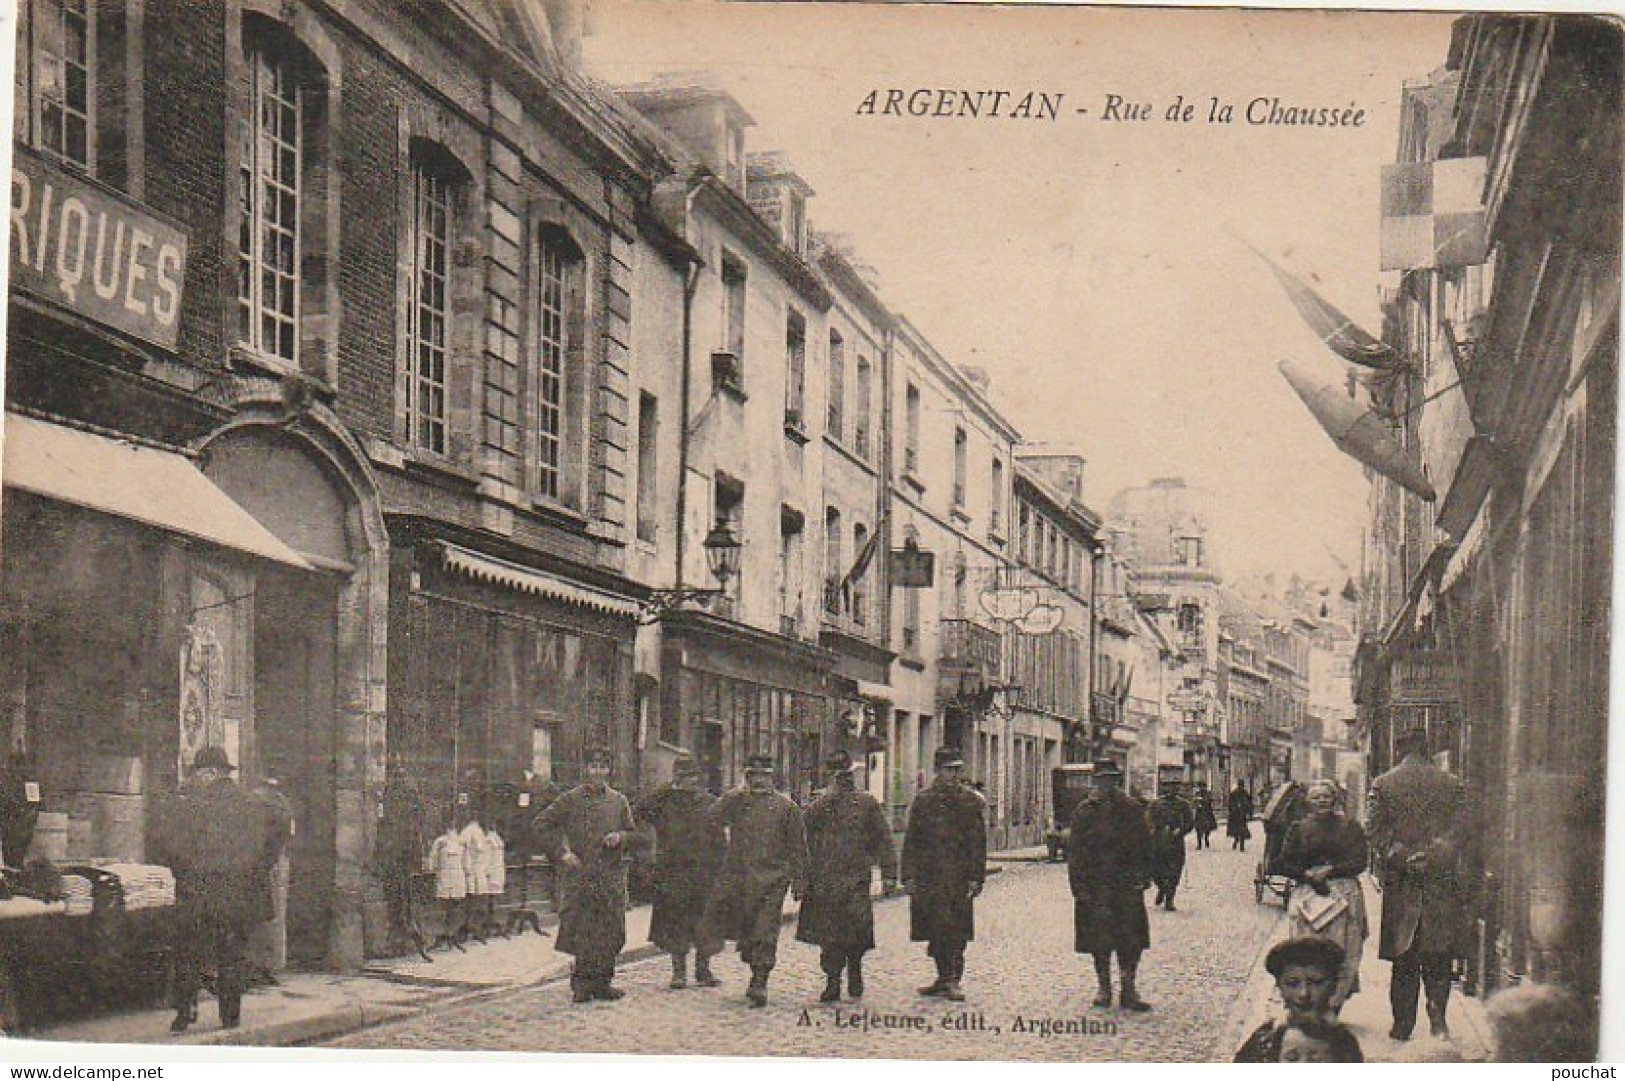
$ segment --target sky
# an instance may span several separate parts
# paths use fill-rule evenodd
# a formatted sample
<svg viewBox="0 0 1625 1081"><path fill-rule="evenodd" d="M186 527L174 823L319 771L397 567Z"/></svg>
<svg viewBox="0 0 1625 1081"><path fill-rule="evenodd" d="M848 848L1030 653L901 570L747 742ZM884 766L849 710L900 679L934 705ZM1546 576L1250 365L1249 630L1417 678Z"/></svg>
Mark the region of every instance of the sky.
<svg viewBox="0 0 1625 1081"><path fill-rule="evenodd" d="M1367 489L1360 467L1333 447L1276 370L1279 359L1296 359L1334 383L1348 370L1305 327L1250 244L1286 265L1373 333L1378 332L1378 171L1395 156L1401 87L1443 65L1451 20L1444 14L1116 9L958 5L710 3L700 0L591 0L586 68L607 83L630 83L664 73L710 73L757 121L746 137L749 151L781 150L816 191L807 211L814 229L848 235L860 258L878 270L882 295L926 334L948 360L988 370L995 403L1028 440L1064 444L1086 457L1085 501L1102 512L1117 489L1176 474L1214 493L1213 550L1228 577L1299 574L1334 584L1358 568ZM1030 90L1064 96L1054 121L860 115L865 96L891 89L1007 90L1011 103ZM1359 127L1250 126L1244 109L1255 98L1279 98L1283 106L1364 110ZM1108 96L1150 107L1151 120L1106 119ZM1231 124L1207 122L1212 97L1235 107ZM1196 108L1190 122L1163 119L1177 98Z"/></svg>

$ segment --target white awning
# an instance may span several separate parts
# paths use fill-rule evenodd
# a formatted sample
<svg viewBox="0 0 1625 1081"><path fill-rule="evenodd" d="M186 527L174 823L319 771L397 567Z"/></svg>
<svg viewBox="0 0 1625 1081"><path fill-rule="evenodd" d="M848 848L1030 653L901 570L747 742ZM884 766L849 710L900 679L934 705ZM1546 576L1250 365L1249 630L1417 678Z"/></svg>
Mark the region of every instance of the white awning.
<svg viewBox="0 0 1625 1081"><path fill-rule="evenodd" d="M640 606L632 599L563 578L542 570L524 566L464 548L448 542L438 542L446 566L478 580L500 585L554 600L628 618L638 618Z"/></svg>
<svg viewBox="0 0 1625 1081"><path fill-rule="evenodd" d="M124 441L8 412L5 419L3 454L0 458L0 480L4 486L149 525L181 535L307 570L315 569L204 475L189 459L178 453Z"/></svg>

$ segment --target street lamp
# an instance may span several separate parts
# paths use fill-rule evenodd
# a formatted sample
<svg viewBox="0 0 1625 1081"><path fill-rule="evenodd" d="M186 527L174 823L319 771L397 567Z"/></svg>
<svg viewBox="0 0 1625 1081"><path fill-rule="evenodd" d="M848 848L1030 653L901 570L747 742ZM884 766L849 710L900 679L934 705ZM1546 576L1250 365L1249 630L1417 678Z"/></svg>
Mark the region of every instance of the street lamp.
<svg viewBox="0 0 1625 1081"><path fill-rule="evenodd" d="M690 605L706 607L726 593L728 584L739 572L742 549L742 542L736 537L725 518L719 518L701 544L710 574L718 583L718 587L709 589L687 588L653 590L643 602L639 622L645 624L656 623L668 615Z"/></svg>

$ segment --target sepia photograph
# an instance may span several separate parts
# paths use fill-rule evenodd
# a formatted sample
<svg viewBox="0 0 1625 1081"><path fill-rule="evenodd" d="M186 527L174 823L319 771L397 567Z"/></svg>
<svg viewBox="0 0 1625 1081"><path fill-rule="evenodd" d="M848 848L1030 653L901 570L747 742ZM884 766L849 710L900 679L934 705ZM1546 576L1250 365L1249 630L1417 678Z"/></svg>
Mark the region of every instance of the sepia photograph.
<svg viewBox="0 0 1625 1081"><path fill-rule="evenodd" d="M116 1044L135 1062L188 1048L306 1048L323 1065L368 1061L358 1050L1040 1063L1591 1063L1601 1056L1621 231L1625 23L1612 14L712 0L11 0L0 20L14 47L0 481L0 1059Z"/></svg>

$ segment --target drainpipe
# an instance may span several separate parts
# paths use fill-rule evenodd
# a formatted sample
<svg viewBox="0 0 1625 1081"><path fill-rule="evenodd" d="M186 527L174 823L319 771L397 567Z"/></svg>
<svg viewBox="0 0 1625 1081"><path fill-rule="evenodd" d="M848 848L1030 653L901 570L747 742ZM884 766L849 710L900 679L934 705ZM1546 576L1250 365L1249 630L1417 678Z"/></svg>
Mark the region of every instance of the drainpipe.
<svg viewBox="0 0 1625 1081"><path fill-rule="evenodd" d="M691 441L690 420L692 367L693 305L702 266L698 261L690 261L685 274L682 318L679 453L679 472L676 496L676 516L674 589L681 590L685 586L686 520L689 457ZM708 174L693 183L685 194L682 236L693 247L690 229L694 203L701 190L716 178Z"/></svg>
<svg viewBox="0 0 1625 1081"><path fill-rule="evenodd" d="M1097 643L1098 605L1098 586L1099 566L1105 550L1097 542L1091 553L1091 560L1088 607L1090 615L1089 622L1088 652L1085 705L1085 722L1088 727L1091 761L1098 756L1094 738L1093 702L1095 683Z"/></svg>

